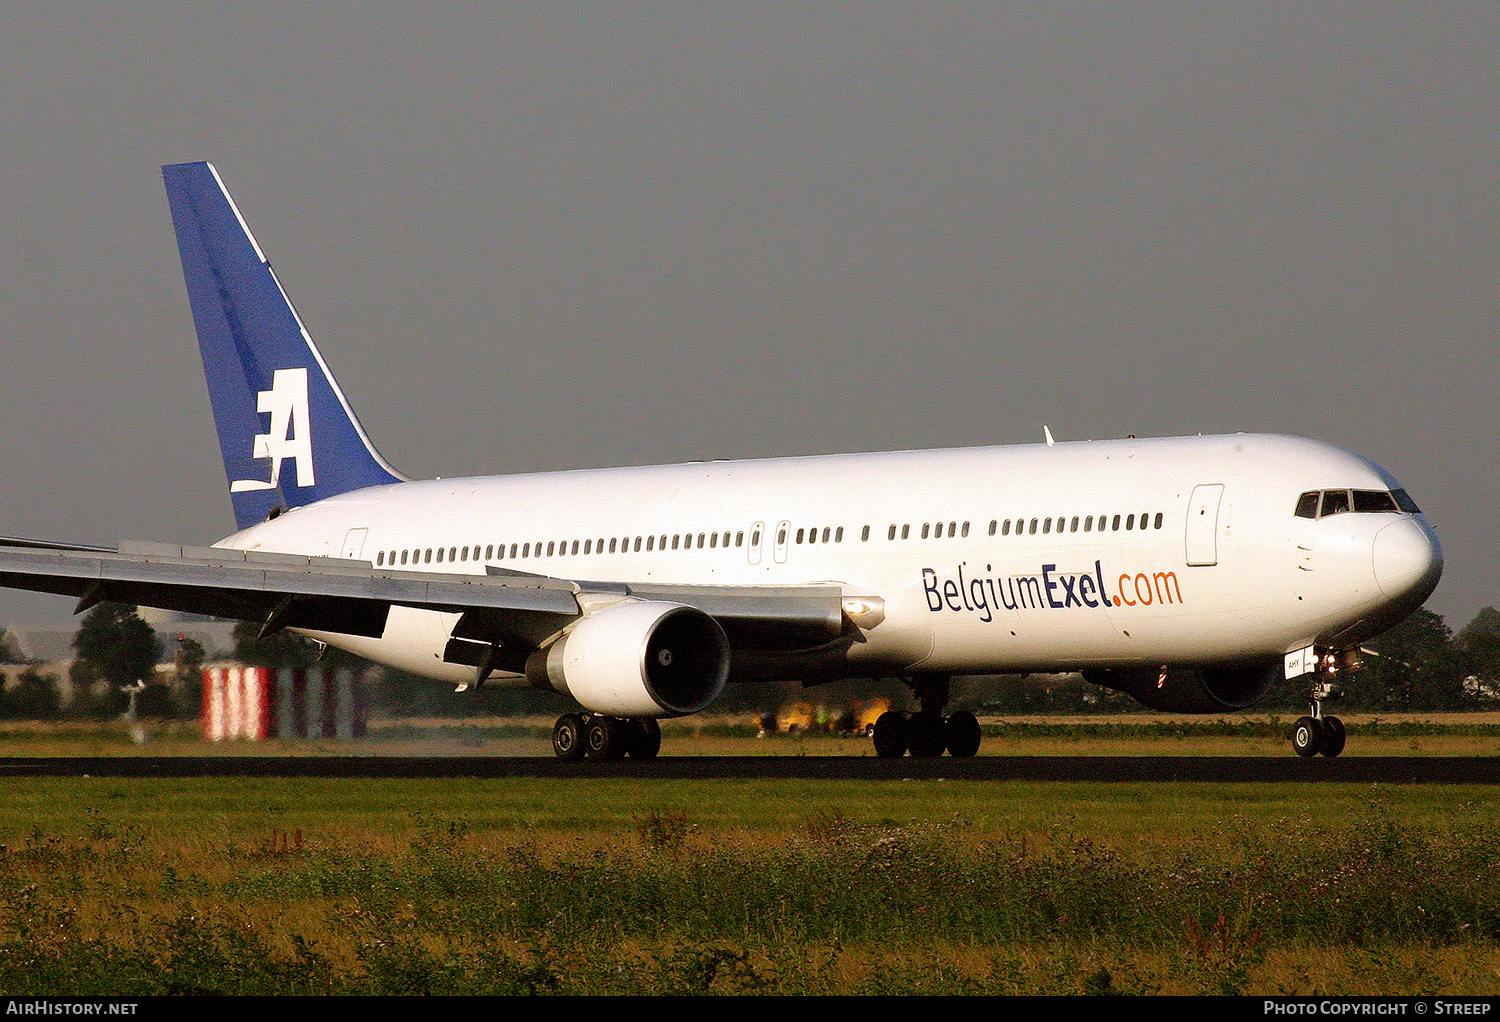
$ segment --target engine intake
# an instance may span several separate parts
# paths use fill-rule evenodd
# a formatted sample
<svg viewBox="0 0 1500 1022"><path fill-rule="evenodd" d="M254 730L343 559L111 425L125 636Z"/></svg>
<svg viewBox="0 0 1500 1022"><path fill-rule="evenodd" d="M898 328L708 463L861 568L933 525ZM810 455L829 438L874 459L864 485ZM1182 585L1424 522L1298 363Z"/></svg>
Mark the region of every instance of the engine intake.
<svg viewBox="0 0 1500 1022"><path fill-rule="evenodd" d="M728 642L719 623L699 609L651 600L616 603L583 617L556 643L531 655L525 669L531 684L569 695L587 710L618 716L670 717L697 713L719 696L728 678L730 659Z"/></svg>
<svg viewBox="0 0 1500 1022"><path fill-rule="evenodd" d="M1164 682L1158 669L1138 668L1084 671L1083 676L1087 682L1124 692L1150 708L1177 713L1214 713L1248 708L1265 697L1282 674L1278 664L1168 670Z"/></svg>

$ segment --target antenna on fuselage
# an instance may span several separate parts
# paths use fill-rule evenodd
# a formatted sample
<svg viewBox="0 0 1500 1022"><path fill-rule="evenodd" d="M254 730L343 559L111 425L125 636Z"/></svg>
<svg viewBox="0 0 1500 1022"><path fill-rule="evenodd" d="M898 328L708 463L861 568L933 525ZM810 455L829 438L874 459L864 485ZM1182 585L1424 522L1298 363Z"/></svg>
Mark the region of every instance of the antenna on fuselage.
<svg viewBox="0 0 1500 1022"><path fill-rule="evenodd" d="M1055 442L1049 428L1044 424L1044 435L1047 446L1053 446Z"/></svg>

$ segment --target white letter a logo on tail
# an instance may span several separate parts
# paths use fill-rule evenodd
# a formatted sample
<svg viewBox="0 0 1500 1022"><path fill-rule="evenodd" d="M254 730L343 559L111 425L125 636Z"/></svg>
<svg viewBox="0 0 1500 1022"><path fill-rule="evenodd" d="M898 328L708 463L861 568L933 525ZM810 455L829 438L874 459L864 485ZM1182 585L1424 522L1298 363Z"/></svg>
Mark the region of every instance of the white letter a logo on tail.
<svg viewBox="0 0 1500 1022"><path fill-rule="evenodd" d="M258 392L257 412L271 415L268 433L254 436L252 455L255 459L266 458L271 460L269 482L258 480L234 480L231 485L231 492L274 489L278 486L283 459L295 458L298 487L312 486L315 482L309 422L308 381L306 368L276 369L271 390Z"/></svg>

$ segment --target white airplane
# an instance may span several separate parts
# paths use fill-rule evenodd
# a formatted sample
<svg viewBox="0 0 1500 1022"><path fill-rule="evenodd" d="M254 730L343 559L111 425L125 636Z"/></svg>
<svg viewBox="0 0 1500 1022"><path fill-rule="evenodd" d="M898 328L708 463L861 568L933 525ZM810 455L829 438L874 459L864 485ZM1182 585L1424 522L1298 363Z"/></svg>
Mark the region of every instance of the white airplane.
<svg viewBox="0 0 1500 1022"><path fill-rule="evenodd" d="M903 677L920 699L920 713L885 713L873 731L879 756L974 755L980 726L970 712L944 713L951 675L1074 671L1161 710L1213 713L1252 706L1283 678L1309 685L1310 710L1292 737L1299 755L1339 754L1344 726L1321 709L1341 674L1359 666L1358 646L1420 606L1437 584L1443 561L1433 528L1391 474L1365 459L1318 441L1275 435L1196 436L919 451L704 463L424 481L404 479L373 448L211 164L165 166L164 175L239 532L208 548L123 543L118 549L18 540L0 544L0 585L77 596L79 612L104 599L262 622L264 633L286 628L384 664L466 688L505 675L572 696L583 711L558 718L553 749L562 758L655 757L661 740L656 720L705 710L731 681Z"/></svg>

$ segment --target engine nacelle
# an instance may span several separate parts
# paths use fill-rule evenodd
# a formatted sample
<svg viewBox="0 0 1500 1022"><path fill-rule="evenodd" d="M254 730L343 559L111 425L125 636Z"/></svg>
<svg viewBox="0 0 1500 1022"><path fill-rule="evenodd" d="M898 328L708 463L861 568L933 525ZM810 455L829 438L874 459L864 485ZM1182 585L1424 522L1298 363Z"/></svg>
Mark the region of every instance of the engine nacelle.
<svg viewBox="0 0 1500 1022"><path fill-rule="evenodd" d="M1084 679L1090 683L1122 691L1150 708L1176 713L1212 713L1244 709L1264 699L1281 675L1282 665L1277 664L1168 670L1164 682L1159 669L1133 668L1082 672Z"/></svg>
<svg viewBox="0 0 1500 1022"><path fill-rule="evenodd" d="M726 685L730 663L729 645L720 624L701 610L671 603L648 601L631 601L614 604L583 617L556 643L531 655L525 670L532 685L568 694L587 710L622 717L673 717L699 712L716 699Z"/></svg>

